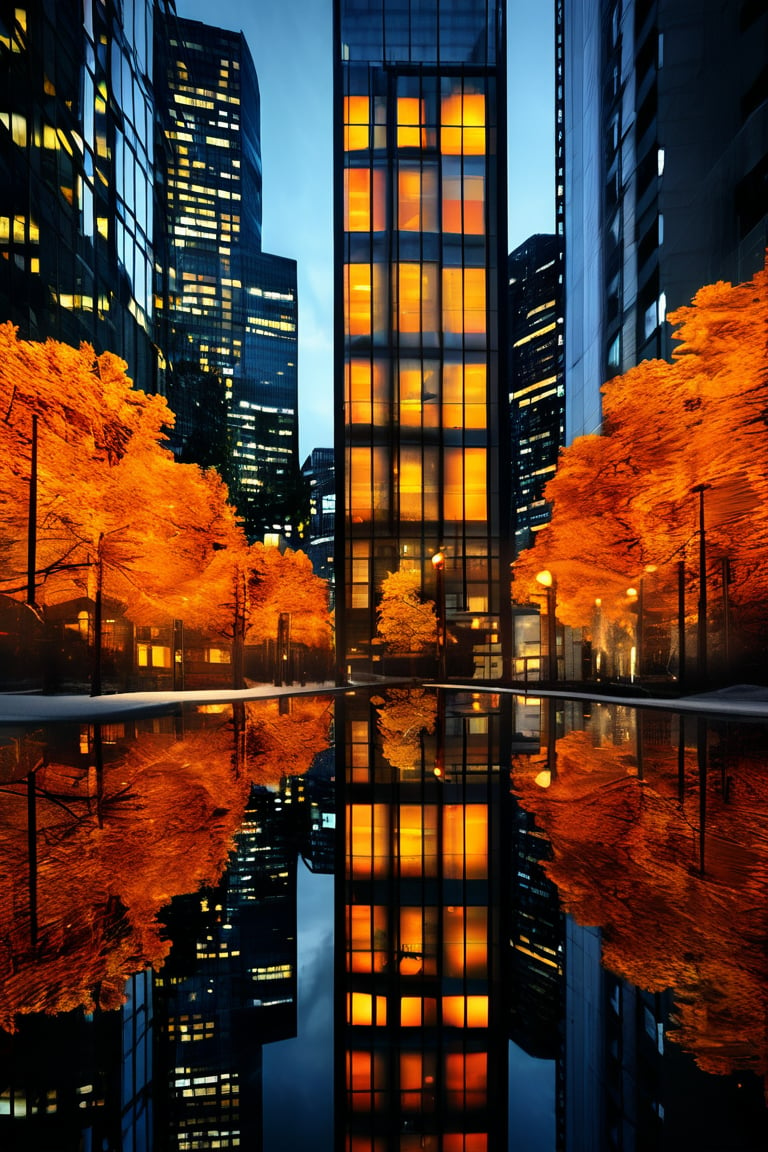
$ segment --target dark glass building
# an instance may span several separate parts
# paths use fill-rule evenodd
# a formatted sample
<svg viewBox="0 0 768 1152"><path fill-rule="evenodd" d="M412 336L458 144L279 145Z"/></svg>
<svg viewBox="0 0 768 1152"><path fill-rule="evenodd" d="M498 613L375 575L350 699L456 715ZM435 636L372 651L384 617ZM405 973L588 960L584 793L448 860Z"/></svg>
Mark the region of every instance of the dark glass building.
<svg viewBox="0 0 768 1152"><path fill-rule="evenodd" d="M220 465L253 539L272 531L291 537L298 519L297 294L295 261L261 251L261 170L259 85L244 35L191 21L170 19L162 34L163 44L158 46L157 92L165 135L163 186L166 234L158 253L163 285L159 300L159 327L169 364L168 396L180 417L173 446L182 458Z"/></svg>
<svg viewBox="0 0 768 1152"><path fill-rule="evenodd" d="M666 313L688 303L701 286L720 280L743 282L763 265L768 234L768 72L768 8L749 0L725 4L712 0L556 0L557 174L565 199L558 198L558 227L564 213L566 244L566 344L567 440L599 430L601 423L600 387L605 380L647 358L671 356L671 335Z"/></svg>
<svg viewBox="0 0 768 1152"><path fill-rule="evenodd" d="M0 321L12 320L23 339L55 338L75 346L86 340L99 352L109 350L124 358L138 387L151 392L159 387L159 359L154 343L153 292L153 223L155 215L152 72L154 0L122 4L115 0L48 3L32 0L23 6L0 5L1 106L0 137Z"/></svg>
<svg viewBox="0 0 768 1152"><path fill-rule="evenodd" d="M473 0L457 5L416 2L336 0L337 58L335 92L336 149L337 405L345 413L337 432L337 485L346 515L337 521L339 654L349 669L369 659L380 586L387 573L405 569L417 572L424 592L448 621L448 675L496 677L502 673L502 635L506 636L506 479L506 414L499 395L506 349L500 346L500 314L507 304L501 278L506 266L504 182L506 123L504 4Z"/></svg>
<svg viewBox="0 0 768 1152"><path fill-rule="evenodd" d="M310 514L308 536L304 549L310 557L316 574L328 580L331 606L334 602L333 595L335 586L334 573L334 543L335 521L335 461L334 450L329 448L314 448L302 466L302 475L309 486L310 502Z"/></svg>
<svg viewBox="0 0 768 1152"><path fill-rule="evenodd" d="M549 521L550 507L543 495L544 488L556 470L558 454L564 442L565 398L564 380L563 241L555 235L535 235L511 253L508 262L509 302L509 387L513 500L513 528L516 554L533 545L535 533Z"/></svg>

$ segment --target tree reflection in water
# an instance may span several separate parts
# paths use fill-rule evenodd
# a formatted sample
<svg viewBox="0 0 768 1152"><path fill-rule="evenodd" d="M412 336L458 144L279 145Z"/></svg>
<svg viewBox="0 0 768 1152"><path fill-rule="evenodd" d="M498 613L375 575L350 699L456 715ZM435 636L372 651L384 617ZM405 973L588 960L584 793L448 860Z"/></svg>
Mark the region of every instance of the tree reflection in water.
<svg viewBox="0 0 768 1152"><path fill-rule="evenodd" d="M669 716L638 711L636 739L630 743L615 733L598 743L595 732L571 731L556 742L556 768L547 787L539 759L516 754L512 762L512 789L552 842L553 859L544 866L559 890L564 907L579 924L601 927L604 964L611 970L647 991L674 990L676 1028L667 1035L692 1052L701 1069L714 1073L751 1070L764 1077L768 1069L765 1026L768 1008L768 908L764 899L768 874L766 735L763 727L694 722L678 755Z"/></svg>

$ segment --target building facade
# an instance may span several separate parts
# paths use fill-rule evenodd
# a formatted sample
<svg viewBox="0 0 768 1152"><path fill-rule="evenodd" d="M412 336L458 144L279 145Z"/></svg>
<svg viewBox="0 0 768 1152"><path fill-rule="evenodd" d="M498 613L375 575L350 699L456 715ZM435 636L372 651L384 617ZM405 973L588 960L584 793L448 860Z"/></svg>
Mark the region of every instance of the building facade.
<svg viewBox="0 0 768 1152"><path fill-rule="evenodd" d="M137 386L149 392L159 389L161 362L154 343L153 292L153 231L156 212L154 171L153 98L153 27L157 8L153 0L138 0L131 4L68 0L54 5L33 0L23 6L0 5L0 54L2 58L0 116L0 321L13 321L24 340L58 339L76 347L85 340L99 352L110 350L125 359Z"/></svg>
<svg viewBox="0 0 768 1152"><path fill-rule="evenodd" d="M174 446L181 458L220 464L252 539L276 532L290 538L296 530L298 482L298 313L296 261L262 252L260 97L256 73L244 35L173 17L161 30L156 85L165 140L163 177L165 234L159 244L162 286L159 298L159 329L168 361L168 395L180 415Z"/></svg>
<svg viewBox="0 0 768 1152"><path fill-rule="evenodd" d="M302 476L309 487L310 503L310 513L308 531L305 538L304 550L310 556L315 573L328 581L330 606L334 607L335 583L334 559L335 508L336 502L335 457L333 448L314 448L302 466Z"/></svg>
<svg viewBox="0 0 768 1152"><path fill-rule="evenodd" d="M763 265L768 234L768 72L768 10L753 0L724 4L714 0L559 0L556 5L557 171L566 199L558 198L558 223L564 206L566 253L566 439L600 430L600 387L605 380L647 358L670 357L672 342L666 313L689 302L699 287L717 280L744 281Z"/></svg>
<svg viewBox="0 0 768 1152"><path fill-rule="evenodd" d="M377 596L386 573L406 569L418 572L423 595L435 601L446 628L447 673L494 678L502 673L502 631L506 625L506 465L505 413L500 394L505 349L500 342L500 312L506 306L500 278L506 264L504 187L506 123L504 4L470 0L459 8L439 3L365 3L337 0L335 8L337 56L335 83L336 159L336 407L345 413L337 432L337 485L344 516L337 519L339 656L348 669L368 663L375 634Z"/></svg>
<svg viewBox="0 0 768 1152"><path fill-rule="evenodd" d="M510 254L508 264L509 308L509 387L513 504L512 529L516 554L534 543L535 533L549 521L551 509L543 494L545 485L555 473L559 451L564 442L565 404L564 369L563 242L557 235L534 235Z"/></svg>

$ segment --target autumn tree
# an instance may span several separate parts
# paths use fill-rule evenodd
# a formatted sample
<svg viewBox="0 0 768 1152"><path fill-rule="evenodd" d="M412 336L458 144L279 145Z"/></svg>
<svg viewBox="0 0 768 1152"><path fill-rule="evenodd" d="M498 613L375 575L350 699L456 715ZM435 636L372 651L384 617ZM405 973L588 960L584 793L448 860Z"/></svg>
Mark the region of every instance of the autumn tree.
<svg viewBox="0 0 768 1152"><path fill-rule="evenodd" d="M415 689L391 689L385 699L373 697L371 702L378 705L377 720L382 739L382 753L391 765L401 771L405 771L422 766L424 736L434 734L437 715L437 698L434 692Z"/></svg>
<svg viewBox="0 0 768 1152"><path fill-rule="evenodd" d="M768 270L764 269L747 282L736 286L722 282L700 289L691 304L668 315L677 342L671 363L649 360L603 385L603 435L581 437L562 452L557 472L544 492L553 509L550 524L539 533L534 546L521 554L514 566L513 596L518 603L534 599L537 572L547 567L557 578L559 619L575 627L590 626L597 597L605 617L622 625L632 623L626 589L651 572L654 604L671 618L675 614L677 562L684 561L689 593L698 590L699 486L703 485L708 576L712 582L728 559L731 581L728 594L740 625L754 646L768 635L768 622L764 608L768 592L768 438L768 346L765 335L768 312ZM690 620L695 617L694 596L688 595Z"/></svg>
<svg viewBox="0 0 768 1152"><path fill-rule="evenodd" d="M434 602L422 598L419 573L414 570L402 569L395 573L389 572L381 584L381 598L377 611L377 634L384 642L391 653L416 653L425 651L437 643L437 619Z"/></svg>

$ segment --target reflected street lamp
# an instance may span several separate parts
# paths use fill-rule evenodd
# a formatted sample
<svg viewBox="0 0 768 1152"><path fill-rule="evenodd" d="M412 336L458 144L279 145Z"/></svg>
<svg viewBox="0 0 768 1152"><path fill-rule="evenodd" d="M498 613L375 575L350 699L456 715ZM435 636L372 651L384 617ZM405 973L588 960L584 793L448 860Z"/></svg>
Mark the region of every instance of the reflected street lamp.
<svg viewBox="0 0 768 1152"><path fill-rule="evenodd" d="M535 579L546 591L547 616L548 679L552 682L556 682L558 678L557 673L556 611L556 581L550 570L544 569L536 574Z"/></svg>
<svg viewBox="0 0 768 1152"><path fill-rule="evenodd" d="M437 641L437 652L438 674L443 680L446 676L446 616L444 575L445 559L444 553L439 550L431 558L436 576Z"/></svg>

